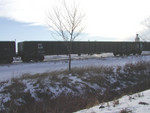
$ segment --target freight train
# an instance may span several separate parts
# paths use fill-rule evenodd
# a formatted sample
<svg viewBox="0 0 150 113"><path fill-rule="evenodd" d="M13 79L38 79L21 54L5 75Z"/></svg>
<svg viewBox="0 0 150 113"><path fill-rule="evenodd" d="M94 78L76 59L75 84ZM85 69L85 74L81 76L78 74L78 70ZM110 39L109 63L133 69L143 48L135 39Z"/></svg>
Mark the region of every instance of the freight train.
<svg viewBox="0 0 150 113"><path fill-rule="evenodd" d="M56 41L29 41L19 42L18 45L18 54L16 51L16 46L14 41L1 41L0 44L0 63L3 62L9 63L13 62L13 57L19 56L23 62L38 61L43 61L45 55L63 55L68 54L68 50L66 45L70 44L70 42ZM71 54L79 54L77 55L86 54L95 54L106 53L110 52L114 54L114 56L120 55L118 56L127 55L134 54L132 55L138 54L139 56L142 52L143 51L150 51L150 42L110 42L92 41L94 42L88 41L73 41L75 42L71 42Z"/></svg>

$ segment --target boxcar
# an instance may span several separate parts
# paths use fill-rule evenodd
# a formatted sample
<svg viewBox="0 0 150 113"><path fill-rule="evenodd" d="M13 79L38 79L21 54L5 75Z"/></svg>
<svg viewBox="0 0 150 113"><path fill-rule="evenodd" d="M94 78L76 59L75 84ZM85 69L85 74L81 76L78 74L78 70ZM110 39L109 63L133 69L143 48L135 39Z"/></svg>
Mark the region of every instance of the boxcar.
<svg viewBox="0 0 150 113"><path fill-rule="evenodd" d="M99 42L79 41L75 41L71 43L71 49L72 47L71 54L79 54L77 55L86 54L95 54L111 52L116 56L117 55L123 56L121 55L137 54L141 54L142 52L142 47L143 47L142 43L138 42ZM21 56L22 61L27 62L28 62L31 60L40 61L44 60L44 55L67 55L68 53L67 45L70 44L68 41L68 43L61 41L24 41L26 42L22 42L18 43L18 55Z"/></svg>
<svg viewBox="0 0 150 113"><path fill-rule="evenodd" d="M0 63L12 63L13 61L13 57L15 57L16 53L15 42L13 41L0 41Z"/></svg>
<svg viewBox="0 0 150 113"><path fill-rule="evenodd" d="M38 61L43 61L44 59L44 55L43 44L41 42L35 41L27 41L23 42L19 42L18 45L18 56L20 56L22 61L25 62L30 62L31 60Z"/></svg>
<svg viewBox="0 0 150 113"><path fill-rule="evenodd" d="M68 54L67 48L66 47L64 43L65 42L57 41L26 41L22 42L19 42L18 45L18 55L22 58L20 59L24 62L28 62L32 60L35 61L43 61L44 59L44 55L61 55Z"/></svg>
<svg viewBox="0 0 150 113"><path fill-rule="evenodd" d="M122 56L123 55L127 55L134 54L132 55L139 54L140 55L142 53L143 45L141 42L113 42L113 45L112 43L110 47L109 45L109 49L113 48L112 49L112 51L115 56L118 55Z"/></svg>
<svg viewBox="0 0 150 113"><path fill-rule="evenodd" d="M150 51L150 42L143 42L143 51Z"/></svg>
<svg viewBox="0 0 150 113"><path fill-rule="evenodd" d="M79 49L77 49L79 54L85 53L86 54L94 54L105 53L112 52L115 56L118 55L123 56L121 55L140 54L142 53L143 44L140 42L75 42L73 43L78 43L78 46L74 46Z"/></svg>

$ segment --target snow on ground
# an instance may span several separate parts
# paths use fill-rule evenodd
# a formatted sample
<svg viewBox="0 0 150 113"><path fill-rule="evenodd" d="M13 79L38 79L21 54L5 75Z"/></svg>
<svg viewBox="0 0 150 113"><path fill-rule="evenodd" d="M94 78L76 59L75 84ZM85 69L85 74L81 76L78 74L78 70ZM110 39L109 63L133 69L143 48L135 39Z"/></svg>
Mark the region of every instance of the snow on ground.
<svg viewBox="0 0 150 113"><path fill-rule="evenodd" d="M116 101L119 103L115 104L114 103L115 101L108 102L100 105L95 106L91 108L82 110L75 113L120 113L121 110L125 110L131 113L150 113L150 90L146 90L148 91L145 91L131 95L128 95L121 98ZM103 107L105 108L100 108L100 106Z"/></svg>
<svg viewBox="0 0 150 113"><path fill-rule="evenodd" d="M43 62L33 63L35 62L27 63L15 62L12 64L10 64L0 65L0 81L3 81L8 80L15 77L18 77L24 74L28 73L32 74L48 72L59 70L67 69L68 67L68 61L65 59L68 57L60 56L52 56L48 58L54 59L54 57L59 57L64 59L66 60L62 60L62 59L57 61L56 59L54 60L50 60ZM72 67L78 67L95 66L122 66L128 63L134 63L140 61L150 61L150 56L138 56L120 57L110 57L95 55L91 56L93 57L82 56L77 58L76 60L77 56L73 58L75 59L73 60L72 61Z"/></svg>

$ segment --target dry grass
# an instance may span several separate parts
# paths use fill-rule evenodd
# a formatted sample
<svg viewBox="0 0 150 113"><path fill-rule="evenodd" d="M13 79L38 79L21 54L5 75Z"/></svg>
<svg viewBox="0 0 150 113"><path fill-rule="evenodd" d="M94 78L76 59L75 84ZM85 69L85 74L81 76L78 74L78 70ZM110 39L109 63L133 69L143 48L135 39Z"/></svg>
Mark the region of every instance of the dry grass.
<svg viewBox="0 0 150 113"><path fill-rule="evenodd" d="M113 107L117 107L115 106L119 105L119 100L114 100L113 103Z"/></svg>
<svg viewBox="0 0 150 113"><path fill-rule="evenodd" d="M132 113L132 111L127 109L123 109L118 113Z"/></svg>
<svg viewBox="0 0 150 113"><path fill-rule="evenodd" d="M1 94L6 94L10 93L12 99L7 102L3 104L7 109L3 111L0 111L0 113L70 113L84 108L88 108L103 102L109 101L129 93L133 93L144 90L150 88L150 63L146 62L139 62L135 64L128 64L123 67L118 66L115 72L113 67L93 67L73 68L71 74L66 70L60 71L56 71L48 73L38 74L32 75L28 74L24 75L20 78L15 78L11 80L11 84L5 87ZM62 90L59 95L55 96L49 87L51 87L54 89L69 89L73 91L68 93L66 90ZM25 92L26 87L25 80L31 85L32 90L39 100L37 101L29 90ZM125 108L119 113L130 113ZM0 82L0 86L2 86L8 82ZM118 101L114 101L114 106L120 103ZM125 87L121 86L123 82L127 86ZM73 77L77 79L77 81L73 82L75 80L70 78ZM100 88L91 87L95 85ZM101 91L103 87L105 90ZM23 101L19 101L20 98ZM82 82L79 81L82 80ZM82 91L82 93L79 92Z"/></svg>

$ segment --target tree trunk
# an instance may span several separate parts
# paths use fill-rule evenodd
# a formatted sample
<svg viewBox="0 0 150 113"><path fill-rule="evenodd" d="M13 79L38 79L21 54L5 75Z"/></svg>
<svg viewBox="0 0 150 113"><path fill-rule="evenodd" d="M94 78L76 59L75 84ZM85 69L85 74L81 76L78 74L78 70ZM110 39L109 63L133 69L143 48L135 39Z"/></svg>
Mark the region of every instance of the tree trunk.
<svg viewBox="0 0 150 113"><path fill-rule="evenodd" d="M69 72L71 72L71 54L69 52Z"/></svg>

